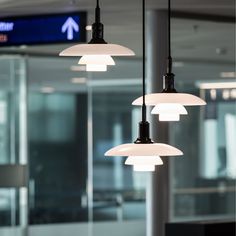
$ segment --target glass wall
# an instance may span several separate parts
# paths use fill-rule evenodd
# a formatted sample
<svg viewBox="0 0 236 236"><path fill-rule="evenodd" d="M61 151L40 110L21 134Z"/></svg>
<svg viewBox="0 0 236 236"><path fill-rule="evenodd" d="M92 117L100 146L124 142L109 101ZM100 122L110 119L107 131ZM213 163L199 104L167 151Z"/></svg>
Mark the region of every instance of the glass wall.
<svg viewBox="0 0 236 236"><path fill-rule="evenodd" d="M86 196L87 166L87 132L86 125L87 119L86 106L87 108L86 94L71 94L55 93L51 94L35 93L30 92L29 97L29 141L31 158L30 167L30 219L30 223L33 224L86 221L87 221L87 207L83 200Z"/></svg>
<svg viewBox="0 0 236 236"><path fill-rule="evenodd" d="M236 100L235 93L236 83L235 78L234 55L235 47L233 38L234 28L234 24L216 23L205 21L189 21L198 28L198 33L195 32L195 39L188 38L192 44L197 45L199 54L195 56L195 61L186 61L184 57L178 60L175 66L176 78L178 91L191 93L202 97L208 104L204 107L187 107L188 112L188 116L182 116L180 122L172 123L170 136L173 144L183 150L184 154L183 158L178 158L172 159L171 178L171 194L172 216L173 221L211 220L214 219L234 219L235 215L235 181L236 165L235 161L236 151L234 147L236 142L235 130L236 108ZM210 42L217 39L222 48L214 48ZM204 37L205 44L196 44ZM210 35L205 32L207 28L211 28ZM180 43L176 39L175 47L177 48ZM225 40L221 38L222 31L224 31ZM202 60L200 55L204 55L206 61ZM210 54L200 54L204 51ZM178 49L173 53L179 54ZM224 30L217 30L222 27Z"/></svg>
<svg viewBox="0 0 236 236"><path fill-rule="evenodd" d="M137 137L137 126L140 118L139 110L132 110L131 104L134 98L140 94L140 80L136 79L123 79L123 83L127 85L116 84L116 82L110 83L107 81L100 81L102 87L92 86L93 142L93 185L94 207L94 221L108 220L112 221L116 220L145 219L145 184L141 184L146 180L140 181L140 176L134 173L131 167L124 165L125 157L104 157L104 153L109 149L119 144L133 142ZM134 82L138 83L135 86Z"/></svg>
<svg viewBox="0 0 236 236"><path fill-rule="evenodd" d="M29 218L30 224L43 224L96 221L120 221L145 219L145 180L134 174L131 168L124 166L124 158L120 157L107 159L103 156L107 149L115 145L131 141L137 137L137 126L139 119L139 110L132 110L131 101L141 93L141 80L135 77L139 72L139 63L117 61L121 68L110 70L106 73L93 73L87 74L74 65L74 60L55 58L43 58L31 57L29 61L29 85L28 110L30 169L29 192ZM39 64L44 64L47 68L39 74L37 72ZM133 68L135 73L119 73L123 70L128 71ZM50 64L50 69L46 66Z"/></svg>
<svg viewBox="0 0 236 236"><path fill-rule="evenodd" d="M26 76L25 74L26 62L23 58L16 56L1 56L0 59L0 134L0 170L1 174L0 181L0 227L12 226L20 226L23 228L27 226L27 140L26 117Z"/></svg>

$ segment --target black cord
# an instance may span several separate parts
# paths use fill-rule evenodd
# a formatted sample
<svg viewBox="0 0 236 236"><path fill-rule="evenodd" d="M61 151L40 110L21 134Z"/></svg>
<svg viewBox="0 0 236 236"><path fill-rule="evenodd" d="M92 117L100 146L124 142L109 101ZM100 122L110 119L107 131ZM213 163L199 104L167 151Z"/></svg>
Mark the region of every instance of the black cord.
<svg viewBox="0 0 236 236"><path fill-rule="evenodd" d="M167 22L168 26L168 58L167 73L171 74L172 72L172 64L171 49L171 5L170 0L168 0L168 24Z"/></svg>
<svg viewBox="0 0 236 236"><path fill-rule="evenodd" d="M142 60L143 66L142 85L143 100L142 109L142 121L146 121L146 111L145 96L145 92L146 88L145 85L146 67L146 53L145 46L146 42L145 31L145 0L142 0L142 42L143 56Z"/></svg>
<svg viewBox="0 0 236 236"><path fill-rule="evenodd" d="M171 11L170 0L168 0L168 57L171 57L171 30L170 25L171 15Z"/></svg>
<svg viewBox="0 0 236 236"><path fill-rule="evenodd" d="M100 11L99 0L97 0L97 3L95 11L95 21L96 23L100 23Z"/></svg>

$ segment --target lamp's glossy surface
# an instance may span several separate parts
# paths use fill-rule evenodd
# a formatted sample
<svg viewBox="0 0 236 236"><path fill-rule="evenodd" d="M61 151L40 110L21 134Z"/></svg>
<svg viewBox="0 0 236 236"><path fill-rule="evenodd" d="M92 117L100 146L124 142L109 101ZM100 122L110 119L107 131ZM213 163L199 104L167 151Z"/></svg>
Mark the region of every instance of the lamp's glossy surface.
<svg viewBox="0 0 236 236"><path fill-rule="evenodd" d="M162 159L158 156L130 156L126 159L125 164L128 165L163 165L163 163Z"/></svg>
<svg viewBox="0 0 236 236"><path fill-rule="evenodd" d="M128 144L123 144L110 149L105 154L105 156L179 156L184 154L178 149L167 144L159 143L146 144L142 143L140 144L130 143L126 143Z"/></svg>
<svg viewBox="0 0 236 236"><path fill-rule="evenodd" d="M93 72L97 71L102 72L107 71L107 65L115 65L115 63L112 57L108 55L84 55L86 56L82 56L78 63L79 64L86 65L86 71L93 71Z"/></svg>
<svg viewBox="0 0 236 236"><path fill-rule="evenodd" d="M139 172L154 172L155 170L155 165L134 165L133 168L134 171Z"/></svg>
<svg viewBox="0 0 236 236"><path fill-rule="evenodd" d="M94 55L101 55L120 56L132 56L136 54L130 49L126 47L115 44L78 44L73 46L72 46L62 51L59 55L62 56L75 56Z"/></svg>
<svg viewBox="0 0 236 236"><path fill-rule="evenodd" d="M94 65L115 65L115 63L112 57L108 55L84 55L86 56L82 56L78 63L79 64L85 65L89 64Z"/></svg>
<svg viewBox="0 0 236 236"><path fill-rule="evenodd" d="M161 103L169 103L180 104L184 106L195 106L206 105L206 102L202 99L196 96L190 94L184 93L155 93L151 94L145 95L145 99L146 105L150 106L154 106ZM142 101L143 99L144 98L140 97L138 98L132 102L132 105L142 105Z"/></svg>
<svg viewBox="0 0 236 236"><path fill-rule="evenodd" d="M164 114L166 113L162 114L159 114L159 121L178 121L180 120L180 116L179 114L171 113Z"/></svg>
<svg viewBox="0 0 236 236"><path fill-rule="evenodd" d="M187 111L183 105L176 103L161 103L163 104L158 104L152 109L151 114L159 114L159 120L162 121L179 121L180 119L180 114L182 115L186 115L188 114Z"/></svg>
<svg viewBox="0 0 236 236"><path fill-rule="evenodd" d="M91 64L87 64L86 67L86 71L97 72L103 72L107 71L107 65L99 65Z"/></svg>
<svg viewBox="0 0 236 236"><path fill-rule="evenodd" d="M181 114L185 115L188 114L187 111L183 105L176 103L161 103L163 104L158 104L152 109L151 113L154 114Z"/></svg>

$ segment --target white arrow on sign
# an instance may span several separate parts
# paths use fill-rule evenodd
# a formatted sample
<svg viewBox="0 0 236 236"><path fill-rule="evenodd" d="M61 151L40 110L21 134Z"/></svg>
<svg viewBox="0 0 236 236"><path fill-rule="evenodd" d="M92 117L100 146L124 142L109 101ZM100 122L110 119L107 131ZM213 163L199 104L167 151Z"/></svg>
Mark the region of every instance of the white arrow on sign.
<svg viewBox="0 0 236 236"><path fill-rule="evenodd" d="M78 32L79 30L79 26L74 20L72 17L68 17L68 18L62 26L61 30L63 34L64 33L67 31L67 39L69 40L73 40L73 31L74 31Z"/></svg>

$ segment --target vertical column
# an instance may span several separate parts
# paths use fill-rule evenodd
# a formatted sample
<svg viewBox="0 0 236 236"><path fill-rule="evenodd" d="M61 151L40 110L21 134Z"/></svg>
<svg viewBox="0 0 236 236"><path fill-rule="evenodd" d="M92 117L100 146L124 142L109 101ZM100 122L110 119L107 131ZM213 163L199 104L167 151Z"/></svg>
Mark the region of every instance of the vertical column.
<svg viewBox="0 0 236 236"><path fill-rule="evenodd" d="M163 10L158 10L154 11L149 11L147 15L147 67L148 89L148 93L154 93L161 92L163 87L163 76L166 71L167 45L167 22L168 18L167 11ZM167 159L163 158L164 165L156 168L156 170L153 174L147 191L148 202L147 207L147 236L164 236L165 234L164 230L165 224L169 218L169 164ZM151 122L151 134L154 141L168 143L168 123L164 122L158 122L158 116L152 115L149 119Z"/></svg>
<svg viewBox="0 0 236 236"><path fill-rule="evenodd" d="M87 187L88 207L88 231L87 236L92 236L93 234L93 110L92 112L93 106L93 89L91 84L92 74L88 72L88 81L87 85L88 97L88 121L87 125L88 133L88 144L87 149L88 147L88 162L87 171L88 175L87 182Z"/></svg>
<svg viewBox="0 0 236 236"><path fill-rule="evenodd" d="M26 57L22 57L19 62L19 164L28 166L28 140L27 119L27 59ZM23 235L28 235L28 188L26 187L21 187L19 190L19 198L20 204L19 202L20 214L20 226L22 227Z"/></svg>
<svg viewBox="0 0 236 236"><path fill-rule="evenodd" d="M123 186L124 181L123 178L124 173L123 172L123 158L121 157L117 157L113 159L114 163L114 176L115 188L117 189L121 189ZM114 142L114 146L119 145L121 142L122 144L122 137L123 135L122 130L122 126L120 120L117 120L113 128L113 134Z"/></svg>
<svg viewBox="0 0 236 236"><path fill-rule="evenodd" d="M10 63L9 67L10 71L10 89L11 93L10 98L10 118L9 116L10 124L10 163L12 164L16 164L16 147L15 149L16 142L15 138L16 132L16 117L15 113L16 109L16 100L15 96L16 92L16 88L15 63L15 59L10 59L9 63ZM16 226L16 189L12 188L11 188L10 192L11 196L11 226ZM3 114L7 114L5 110L3 110Z"/></svg>

